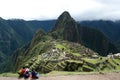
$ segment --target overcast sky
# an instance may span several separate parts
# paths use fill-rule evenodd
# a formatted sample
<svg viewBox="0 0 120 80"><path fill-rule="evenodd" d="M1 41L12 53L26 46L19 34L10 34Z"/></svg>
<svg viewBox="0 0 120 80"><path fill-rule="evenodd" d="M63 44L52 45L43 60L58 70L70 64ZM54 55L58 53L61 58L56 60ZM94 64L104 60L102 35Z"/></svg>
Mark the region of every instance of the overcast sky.
<svg viewBox="0 0 120 80"><path fill-rule="evenodd" d="M94 20L99 19L116 20L120 19L120 0L0 0L0 17L5 18L3 19L18 18L27 20L31 20L35 19L40 20L53 19L57 19L58 16L64 11L68 11L75 20Z"/></svg>

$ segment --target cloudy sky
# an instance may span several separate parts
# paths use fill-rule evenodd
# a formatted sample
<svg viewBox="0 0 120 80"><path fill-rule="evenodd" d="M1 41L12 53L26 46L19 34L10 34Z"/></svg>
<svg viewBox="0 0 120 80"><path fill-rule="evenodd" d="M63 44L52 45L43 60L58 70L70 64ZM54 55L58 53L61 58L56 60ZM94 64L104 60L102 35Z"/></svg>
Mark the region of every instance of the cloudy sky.
<svg viewBox="0 0 120 80"><path fill-rule="evenodd" d="M0 0L0 17L5 18L3 19L18 18L27 20L31 20L35 19L40 20L53 19L57 19L58 16L64 11L69 11L69 12L74 19L79 20L94 20L99 19L112 20L116 20L120 19L120 0Z"/></svg>

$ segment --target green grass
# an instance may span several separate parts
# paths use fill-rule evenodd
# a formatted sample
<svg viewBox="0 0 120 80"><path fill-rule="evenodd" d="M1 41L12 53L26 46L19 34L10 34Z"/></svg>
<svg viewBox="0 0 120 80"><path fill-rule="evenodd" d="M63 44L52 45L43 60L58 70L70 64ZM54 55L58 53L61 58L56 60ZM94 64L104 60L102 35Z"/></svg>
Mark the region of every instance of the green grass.
<svg viewBox="0 0 120 80"><path fill-rule="evenodd" d="M17 77L19 75L16 73L1 73L0 76L5 77Z"/></svg>
<svg viewBox="0 0 120 80"><path fill-rule="evenodd" d="M40 72L40 76L55 76L68 75L84 75L91 74L95 74L108 73L116 72L120 72L120 70L109 70L111 71L106 70L104 71L99 71L101 72L96 71L88 72L76 72L78 71L74 72L62 71L53 71L49 73L45 74L41 74ZM0 74L1 77L18 77L18 74L16 73L4 73Z"/></svg>
<svg viewBox="0 0 120 80"><path fill-rule="evenodd" d="M83 58L83 61L84 59L87 63L88 62L92 64L95 64L99 62L101 60L97 59L93 59Z"/></svg>
<svg viewBox="0 0 120 80"><path fill-rule="evenodd" d="M120 59L114 59L114 61L120 64Z"/></svg>
<svg viewBox="0 0 120 80"><path fill-rule="evenodd" d="M100 72L73 72L61 71L53 71L47 74L40 74L43 76L54 76L67 75L79 75L92 74L98 74Z"/></svg>
<svg viewBox="0 0 120 80"><path fill-rule="evenodd" d="M95 74L101 74L102 72L102 74L106 73L119 72L120 72L120 70L110 70L112 71L104 70L106 71L101 71L97 72L99 71L86 72L76 72L78 71L73 72L61 71L53 71L49 73L45 74L41 74L41 76L55 76L68 75L82 75Z"/></svg>
<svg viewBox="0 0 120 80"><path fill-rule="evenodd" d="M95 69L89 66L85 65L83 65L83 68L89 69L91 71L95 71Z"/></svg>
<svg viewBox="0 0 120 80"><path fill-rule="evenodd" d="M75 56L82 56L78 53L70 53L73 54Z"/></svg>
<svg viewBox="0 0 120 80"><path fill-rule="evenodd" d="M83 61L71 60L65 60L72 63L73 62L82 64L83 62Z"/></svg>
<svg viewBox="0 0 120 80"><path fill-rule="evenodd" d="M62 49L66 49L66 47L60 44L56 44L56 48L58 48L62 50Z"/></svg>
<svg viewBox="0 0 120 80"><path fill-rule="evenodd" d="M120 69L120 63L120 59L114 59L115 63L119 64L119 65L116 65L116 67L119 71Z"/></svg>
<svg viewBox="0 0 120 80"><path fill-rule="evenodd" d="M111 60L109 60L110 64L114 66L118 66Z"/></svg>
<svg viewBox="0 0 120 80"><path fill-rule="evenodd" d="M64 49L63 51L66 52L70 53L71 52L69 48L68 46L67 48L67 45L63 43L64 44L56 44L56 46L55 47L61 50Z"/></svg>

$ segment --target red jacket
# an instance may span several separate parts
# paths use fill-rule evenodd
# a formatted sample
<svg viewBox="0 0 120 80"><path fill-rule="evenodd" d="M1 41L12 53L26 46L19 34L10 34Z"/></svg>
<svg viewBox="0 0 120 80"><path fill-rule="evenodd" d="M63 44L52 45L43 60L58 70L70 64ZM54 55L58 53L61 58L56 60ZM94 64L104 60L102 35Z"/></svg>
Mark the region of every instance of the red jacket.
<svg viewBox="0 0 120 80"><path fill-rule="evenodd" d="M22 69L21 72L23 75L26 71L26 69Z"/></svg>

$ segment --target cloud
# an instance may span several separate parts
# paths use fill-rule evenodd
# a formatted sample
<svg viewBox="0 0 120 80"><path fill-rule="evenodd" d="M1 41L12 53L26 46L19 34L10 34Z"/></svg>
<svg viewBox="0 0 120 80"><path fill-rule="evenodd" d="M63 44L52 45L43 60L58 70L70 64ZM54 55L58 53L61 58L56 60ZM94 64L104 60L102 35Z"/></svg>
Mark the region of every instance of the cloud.
<svg viewBox="0 0 120 80"><path fill-rule="evenodd" d="M99 5L99 7L96 7L92 9L87 10L89 11L84 11L83 14L77 15L75 16L77 16L76 19L79 20L97 20L101 19L108 20L119 20L120 18L120 8L119 10L120 5L118 4L120 4L120 0L92 0L98 3Z"/></svg>
<svg viewBox="0 0 120 80"><path fill-rule="evenodd" d="M120 11L119 7L120 0L0 0L0 17L2 17L6 19L11 18L20 18L28 20L35 19L43 20L48 19L57 19L58 16L64 11L69 11L72 16L77 20L86 20L103 19L109 19L113 20L120 19L120 15L119 17Z"/></svg>

